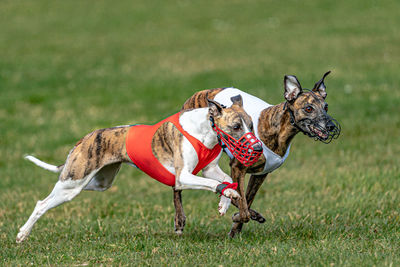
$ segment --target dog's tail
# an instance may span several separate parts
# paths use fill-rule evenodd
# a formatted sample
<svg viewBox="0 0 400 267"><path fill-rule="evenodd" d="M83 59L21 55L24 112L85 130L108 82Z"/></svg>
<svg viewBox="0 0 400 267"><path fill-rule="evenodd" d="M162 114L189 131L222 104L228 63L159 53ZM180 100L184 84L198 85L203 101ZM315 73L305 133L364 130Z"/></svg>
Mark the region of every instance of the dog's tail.
<svg viewBox="0 0 400 267"><path fill-rule="evenodd" d="M30 155L28 155L24 157L24 158L32 162L38 166L45 169L55 173L57 173L61 172L64 167L64 164L63 164L59 166L52 165L44 162Z"/></svg>

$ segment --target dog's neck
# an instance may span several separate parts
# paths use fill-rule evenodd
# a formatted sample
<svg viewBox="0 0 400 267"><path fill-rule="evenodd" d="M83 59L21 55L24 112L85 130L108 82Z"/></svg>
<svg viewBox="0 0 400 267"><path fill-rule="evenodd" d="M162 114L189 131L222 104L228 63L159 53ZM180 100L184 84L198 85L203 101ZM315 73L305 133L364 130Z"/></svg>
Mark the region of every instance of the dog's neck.
<svg viewBox="0 0 400 267"><path fill-rule="evenodd" d="M211 127L209 117L208 108L199 108L194 110L186 111L180 116L179 121L181 125L184 130L204 144L207 148L212 149L218 142L217 136L215 132Z"/></svg>
<svg viewBox="0 0 400 267"><path fill-rule="evenodd" d="M299 132L295 127L291 125L290 120L290 115L287 108L285 110L284 105L286 103L280 103L282 104L275 105L265 109L262 111L259 118L258 131L260 139L265 145L275 153L282 157L286 152L289 145L294 136Z"/></svg>

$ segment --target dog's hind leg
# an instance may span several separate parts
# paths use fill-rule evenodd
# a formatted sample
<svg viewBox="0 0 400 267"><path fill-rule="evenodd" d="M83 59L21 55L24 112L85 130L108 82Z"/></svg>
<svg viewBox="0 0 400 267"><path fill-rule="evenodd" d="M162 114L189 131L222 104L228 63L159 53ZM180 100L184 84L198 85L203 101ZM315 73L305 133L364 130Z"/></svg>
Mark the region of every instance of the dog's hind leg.
<svg viewBox="0 0 400 267"><path fill-rule="evenodd" d="M186 216L185 216L182 204L182 199L181 195L182 191L173 189L174 191L174 196L175 216L175 221L174 219L175 227L175 233L178 235L182 235L186 220Z"/></svg>
<svg viewBox="0 0 400 267"><path fill-rule="evenodd" d="M104 191L111 187L114 180L121 166L121 162L116 162L118 163L113 163L105 166L100 169L83 189L85 190Z"/></svg>
<svg viewBox="0 0 400 267"><path fill-rule="evenodd" d="M97 130L87 135L79 141L71 151L63 168L58 181L49 196L43 200L38 202L33 212L25 225L21 227L17 237L17 242L22 242L29 234L33 226L42 215L50 209L71 200L76 196L87 186L87 190L104 190L110 187L114 178L118 171L121 163L127 161L127 158L124 141L128 127L117 127ZM39 162L39 166L44 164ZM94 181L90 183L94 177Z"/></svg>
<svg viewBox="0 0 400 267"><path fill-rule="evenodd" d="M29 235L34 225L41 216L51 209L66 202L71 200L80 193L82 189L86 186L87 182L91 179L90 174L86 179L76 180L58 181L49 196L42 201L38 201L34 210L28 220L20 229L15 242L19 243L25 240Z"/></svg>

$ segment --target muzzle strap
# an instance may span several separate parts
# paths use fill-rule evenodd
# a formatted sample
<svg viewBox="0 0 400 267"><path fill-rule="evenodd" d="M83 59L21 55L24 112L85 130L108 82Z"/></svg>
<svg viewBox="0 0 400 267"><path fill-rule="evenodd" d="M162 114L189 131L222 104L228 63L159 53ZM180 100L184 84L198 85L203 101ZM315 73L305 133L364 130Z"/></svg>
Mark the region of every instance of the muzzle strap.
<svg viewBox="0 0 400 267"><path fill-rule="evenodd" d="M310 134L306 132L301 128L298 126L295 120L293 112L288 106L287 104L289 103L285 102L283 110L287 109L288 110L290 117L290 124L296 128L305 135L310 136Z"/></svg>
<svg viewBox="0 0 400 267"><path fill-rule="evenodd" d="M217 133L217 137L218 143L222 148L223 149L227 148L227 147L221 140L220 134L219 136ZM215 130L216 125L215 124L214 118L211 116L210 115L209 120L210 120L212 129Z"/></svg>

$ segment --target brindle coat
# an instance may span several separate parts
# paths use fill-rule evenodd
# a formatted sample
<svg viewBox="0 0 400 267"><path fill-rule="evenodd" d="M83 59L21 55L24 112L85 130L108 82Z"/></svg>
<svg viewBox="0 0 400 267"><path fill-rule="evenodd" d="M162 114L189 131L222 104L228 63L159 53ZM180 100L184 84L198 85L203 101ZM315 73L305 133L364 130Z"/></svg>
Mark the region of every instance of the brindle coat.
<svg viewBox="0 0 400 267"><path fill-rule="evenodd" d="M329 73L328 71L320 81L315 84L313 90L304 93L299 82L295 76L285 76L284 82L285 92L285 102L269 107L262 111L259 118L258 127L255 131L258 131L260 139L265 145L275 153L282 157L286 152L289 145L292 140L300 130L307 134L309 130L308 125L301 125L297 128L291 121L290 111L292 111L296 122L302 122L307 120L321 122L326 127L332 127L331 118L326 114L327 110L327 105L325 101L326 95L324 79ZM255 196L268 174L254 175L254 173L260 173L264 167L265 159L263 155L255 164L249 167L245 167L235 159L231 160L231 178L239 183L238 191L244 201L244 206L250 208L253 202ZM206 103L207 98L211 99L225 88L216 88L218 89L204 90L196 93L185 102L182 108L183 110L187 109L203 107ZM246 217L242 217L240 213L233 216L233 224L229 235L233 237L241 231L244 222L248 222L250 218L262 223L266 220L256 211L249 209L249 212L245 213ZM244 177L246 173L253 173L250 177L246 193L244 198ZM174 191L174 202L180 201L180 192ZM312 107L313 111L309 113L307 107ZM234 206L238 206L237 202L233 201ZM180 205L175 203L176 207Z"/></svg>
<svg viewBox="0 0 400 267"><path fill-rule="evenodd" d="M131 126L122 126L97 130L87 135L79 141L76 144L70 152L64 165L54 166L43 162L31 156L25 157L38 165L56 173L60 172L59 180L48 197L38 202L28 221L21 227L17 237L17 242L21 242L26 239L37 220L48 210L71 200L83 190L91 190L104 191L110 187L122 163L132 163L127 153L125 140ZM203 168L203 178L195 176L191 173L199 161L196 152L190 143L185 141L182 133L171 123L164 123L156 132L151 141L152 151L161 164L168 168L173 169L175 174L175 187L181 189L202 189L220 193L225 186L222 182L232 183L232 179L219 168L218 161L221 154ZM188 133L197 139L205 146L211 149L218 143L217 135L210 126L209 117L213 118L216 125L235 138L238 139L248 132L249 127L252 123L250 116L243 110L241 95L230 98L233 103L232 107L224 108L217 102L209 100L209 108L180 112L179 123ZM240 198L240 194L228 187L223 193L220 204L225 210L229 207L230 199ZM179 205L175 205L177 212L176 229L179 234L179 227L185 224L180 218L184 218L183 209L180 209Z"/></svg>

